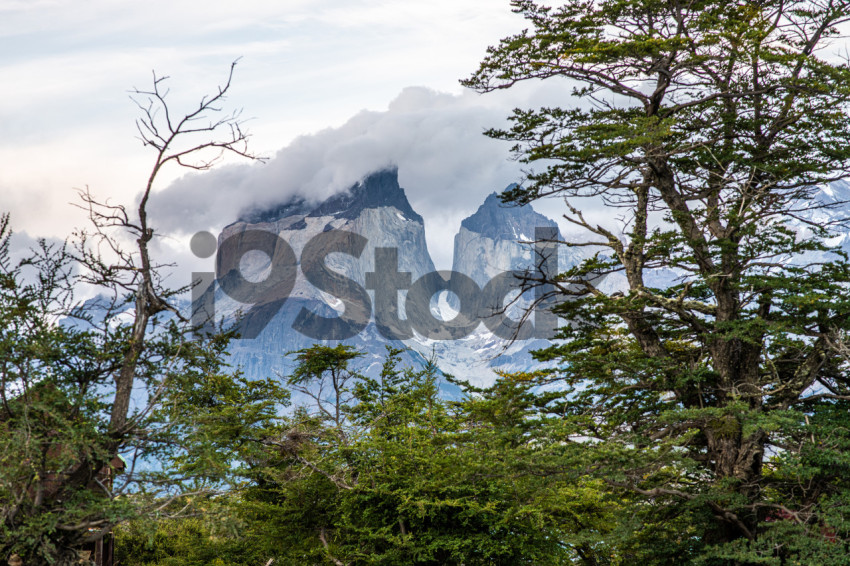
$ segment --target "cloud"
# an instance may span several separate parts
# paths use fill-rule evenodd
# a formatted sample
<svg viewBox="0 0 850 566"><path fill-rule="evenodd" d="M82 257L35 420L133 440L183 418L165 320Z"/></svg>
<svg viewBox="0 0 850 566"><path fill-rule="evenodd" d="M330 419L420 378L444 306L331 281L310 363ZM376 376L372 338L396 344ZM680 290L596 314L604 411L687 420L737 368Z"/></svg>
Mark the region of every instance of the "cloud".
<svg viewBox="0 0 850 566"><path fill-rule="evenodd" d="M407 87L382 111L361 111L340 126L297 137L265 164L223 166L208 173L186 175L154 195L148 208L160 231L181 240L202 229L216 232L250 210L267 209L296 197L318 202L345 190L370 173L391 166L398 166L399 180L415 210L424 217L429 250L439 270L451 268L454 235L458 232L462 219L475 212L488 194L523 179L520 164L510 159L509 144L483 136L485 129L504 125L512 108L572 103L568 82L528 83L512 89L482 96L468 90L454 95L422 87ZM572 230L559 216L565 208L559 198L535 203L536 209L558 221L565 233ZM581 204L589 218L597 218L601 204L587 201Z"/></svg>
<svg viewBox="0 0 850 566"><path fill-rule="evenodd" d="M362 111L340 126L297 138L265 164L226 166L208 173L187 175L153 196L150 205L151 217L156 219L160 229L168 233L187 234L206 229L216 230L235 220L247 210L268 208L297 196L318 202L345 190L371 172L391 166L399 167L400 183L405 189L413 207L425 217L430 246L439 264L450 264L452 239L462 219L476 210L486 195L520 179L518 164L508 160L508 145L482 136L485 128L504 123L507 112L503 101L493 101L470 92L457 95L441 93L420 86L403 89L384 112Z"/></svg>
<svg viewBox="0 0 850 566"><path fill-rule="evenodd" d="M0 69L9 86L0 93L0 161L7 165L0 173L0 210L11 211L16 222L33 234L63 236L86 220L65 204L75 200L72 187L90 186L98 197L129 205L146 177L152 157L134 140L137 110L127 98L128 88L149 86L151 68L170 77L172 110L191 108L220 81L230 62L243 55L227 107L244 107L248 116L257 118L250 123L254 150L268 154L302 134L344 122L362 108L380 109L405 86L418 83L458 93L457 80L475 68L487 44L517 28L519 17L491 0L438 0L422 6L388 0L292 0L282 3L248 0L237 3L211 0L199 11L196 1L182 0L121 4L106 0L94 0L84 5L68 0L0 1L0 47L6 55ZM164 185L182 173L176 168L166 168L158 179Z"/></svg>

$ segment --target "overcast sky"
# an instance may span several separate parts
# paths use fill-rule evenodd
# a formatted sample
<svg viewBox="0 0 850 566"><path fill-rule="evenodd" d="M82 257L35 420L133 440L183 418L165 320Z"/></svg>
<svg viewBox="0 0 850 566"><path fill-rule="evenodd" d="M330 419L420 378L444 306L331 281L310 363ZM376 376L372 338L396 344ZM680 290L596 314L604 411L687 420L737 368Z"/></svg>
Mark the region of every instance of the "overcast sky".
<svg viewBox="0 0 850 566"><path fill-rule="evenodd" d="M0 210L12 212L14 228L31 236L64 237L86 220L72 205L76 188L88 186L95 195L130 205L145 181L152 156L136 138L133 122L139 112L127 96L130 87L149 87L152 70L170 77L172 109L188 109L225 78L230 62L241 56L228 105L243 108L250 121L253 151L273 157L268 164L213 172L210 177L186 177L173 184L185 171L165 170L151 207L161 232L169 236L168 253L200 270L204 266L188 254L188 237L199 230L216 230L234 220L239 209L253 201L274 201L299 188L327 192L344 188L372 169L395 163L414 208L425 217L429 245L439 268L450 267L452 239L462 218L474 212L487 194L519 179L518 165L508 160L507 145L484 138L482 129L499 124L513 107L565 101L566 85L549 84L484 96L462 90L457 81L474 71L487 46L524 27L521 17L511 13L508 0L339 0L118 2L114 1L0 0L0 71L5 82L0 99ZM249 191L226 190L245 174L261 180Z"/></svg>

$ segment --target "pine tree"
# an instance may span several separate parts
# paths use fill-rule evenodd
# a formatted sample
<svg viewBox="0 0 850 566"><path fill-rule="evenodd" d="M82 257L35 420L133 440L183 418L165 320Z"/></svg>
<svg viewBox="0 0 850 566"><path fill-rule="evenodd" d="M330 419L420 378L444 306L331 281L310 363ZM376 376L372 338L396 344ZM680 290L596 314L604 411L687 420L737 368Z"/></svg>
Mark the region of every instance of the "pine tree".
<svg viewBox="0 0 850 566"><path fill-rule="evenodd" d="M572 392L568 400L550 407L562 416L575 441L565 459L577 477L595 477L635 506L606 539L624 563L775 564L840 564L848 548L848 469L850 385L846 361L835 352L848 329L848 264L839 250L831 250L826 241L842 223L821 212L848 204L819 201L818 186L847 177L850 163L850 67L834 53L840 26L850 19L850 4L836 1L689 2L650 0L571 1L553 9L528 0L513 0L513 6L530 28L490 48L479 69L463 83L483 93L510 87L522 81L564 78L573 86L573 98L563 106L514 111L509 128L490 130L488 136L513 142L515 155L529 166L527 182L503 194L507 202L524 203L549 196L564 197L567 220L586 236L569 243L595 250L592 258L553 281L565 300L557 310L572 323L561 330L566 343L540 352L539 359L560 361L560 370L536 382L556 382ZM604 293L583 282L593 275L617 273L624 283L622 292ZM606 207L619 222L599 220L586 204Z"/></svg>

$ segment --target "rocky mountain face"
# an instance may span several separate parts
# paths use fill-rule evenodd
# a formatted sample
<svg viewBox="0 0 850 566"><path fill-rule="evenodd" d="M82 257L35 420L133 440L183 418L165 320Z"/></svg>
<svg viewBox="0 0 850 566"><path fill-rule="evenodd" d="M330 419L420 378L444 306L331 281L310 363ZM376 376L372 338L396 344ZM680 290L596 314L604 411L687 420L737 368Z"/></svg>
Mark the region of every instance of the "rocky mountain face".
<svg viewBox="0 0 850 566"><path fill-rule="evenodd" d="M234 342L231 350L232 362L242 366L248 376L287 375L293 364L285 354L319 342L335 344L341 340L321 339L335 334L334 328L321 325L324 320L342 319L350 324L341 341L366 353L364 363L369 373L379 372L386 346L405 347L400 341L384 339L371 321L357 333L365 318L360 305L344 300L346 279L364 288L367 273L373 271L375 247L398 248L398 269L412 273L413 280L435 270L427 250L423 220L411 207L398 183L396 170L373 174L344 193L317 204L302 200L285 203L272 210L246 212L241 219L226 227L219 236L218 280L194 306L213 306L215 319L233 320L237 315L242 317L240 329L243 338ZM244 251L257 246L257 232L272 235L273 250L263 249L264 253ZM282 282L251 293L251 283L277 278L281 279L294 279L291 287ZM274 264L286 263L287 256L294 264L290 273L274 274ZM362 240L321 238L335 234L336 230L357 234ZM422 363L422 358L411 350L402 362L409 364ZM308 280L304 273L311 270L322 280L319 288ZM225 288L229 279L239 279L236 290ZM299 321L306 334L292 329ZM322 271L323 265L343 278ZM240 296L242 287L248 288L248 297ZM237 254L240 258L229 258L228 254ZM288 246L291 252L280 252Z"/></svg>
<svg viewBox="0 0 850 566"><path fill-rule="evenodd" d="M498 371L517 371L534 367L529 351L546 346L553 321L539 308L530 317L532 332L519 333L523 339L511 340L512 333L499 332L483 322L456 339L438 339L411 328L405 306L408 291L400 291L392 302L393 316L399 321L396 329L376 326L378 304L374 285L396 276L388 269L376 266L376 257L390 249L398 274L410 273L406 286L436 271L426 246L424 220L411 206L398 182L397 170L384 170L371 175L344 192L319 203L299 198L270 209L245 212L219 235L218 278L195 302L193 309L212 313L216 319L234 320L241 313L242 340L234 342L231 359L250 376L287 375L292 368L286 353L320 342L350 344L366 354L360 366L368 374L379 373L386 346L408 348L402 363L416 365L433 356L443 371L479 384L491 382ZM542 236L561 240L556 223L527 206L504 206L495 192L462 224L454 242L453 271L467 276L481 290L481 302L479 315L486 318L486 311L499 314L514 329L535 296L531 291L517 299L519 283L510 275L537 268L564 270L582 259L580 252L565 246L542 246L533 242ZM824 188L817 194L807 219L825 226L845 218L850 195L850 183L838 182ZM451 322L458 314L462 301L450 292L435 292L426 308L433 319ZM648 284L662 288L682 275L667 269L648 274ZM598 285L605 292L623 291L626 283L616 273ZM488 283L499 278L515 287L512 292L487 295ZM842 228L829 243L850 252L850 229ZM425 294L447 283L448 273L430 279ZM810 229L806 222L794 220L789 222L803 238ZM795 259L829 261L828 254ZM444 383L445 395L457 393L453 386ZM836 205L832 210L818 205Z"/></svg>
<svg viewBox="0 0 850 566"><path fill-rule="evenodd" d="M458 340L431 339L414 329L406 336L380 331L371 312L365 315L369 322L361 326L363 315L354 287L371 288L387 274L375 269L376 248L396 248L398 272L409 272L412 283L435 270L426 244L423 218L411 208L394 169L372 174L343 193L322 202L290 201L268 210L248 211L219 235L218 280L197 299L193 308L213 310L215 319L232 320L241 313L243 339L235 342L231 361L242 366L248 376L287 375L292 363L284 354L318 342L351 344L365 353L365 373L377 373L387 345L409 348L404 363L417 364L434 355L441 370L482 384L493 380L495 369L512 370L527 369L533 364L528 351L546 343L538 339L515 341L495 335L483 324ZM549 228L557 236L557 224L528 207L505 207L495 193L489 196L476 213L464 220L455 240L454 271L470 276L481 288L504 271L534 269L538 255L532 243L536 228ZM451 320L458 305L456 297L446 293L435 295L429 306L434 319ZM561 270L573 264L578 258L561 247L558 259ZM405 290L398 293L398 318L405 320ZM326 326L341 320L349 323L348 333ZM294 330L293 325L303 330L314 331L314 337ZM339 240L339 230L356 234ZM452 396L454 387L446 383L444 393ZM369 291L370 303L375 304L375 291ZM510 317L519 318L515 308Z"/></svg>
<svg viewBox="0 0 850 566"><path fill-rule="evenodd" d="M473 381L488 382L497 371L521 371L533 366L530 351L545 347L557 321L542 305L526 320L532 332L521 332L518 325L535 298L535 290L528 290L520 296L520 280L517 276L540 269L548 273L563 271L581 260L581 254L563 245L559 246L545 240L559 241L564 240L554 221L535 211L530 205L510 206L502 203L496 192L489 195L475 213L462 221L460 229L454 240L453 271L467 275L483 288L490 282L499 277L514 290L499 302L490 296L483 299L481 316L486 320L493 316L505 316L509 322L509 331L495 334L483 323L474 334L461 341L436 343L432 345L445 370L456 375L470 375ZM457 309L457 301L447 300L448 307Z"/></svg>
<svg viewBox="0 0 850 566"><path fill-rule="evenodd" d="M460 230L455 237L453 264L453 270L467 274L481 286L502 272L512 270L522 270L535 266L534 246L528 243L535 240L535 231L540 228L551 228L557 232L557 224L552 220L534 211L530 205L519 207L504 206L495 191L489 195L475 213L462 221Z"/></svg>
<svg viewBox="0 0 850 566"><path fill-rule="evenodd" d="M396 170L385 170L372 174L343 193L319 203L302 199L287 202L271 209L248 211L219 235L218 278L194 301L193 310L213 311L215 319L233 320L241 311L243 339L233 343L232 360L250 376L288 375L293 365L286 353L320 342L350 344L366 354L359 367L372 376L378 372L387 346L408 348L402 363L415 366L434 356L442 371L481 384L492 382L497 371L521 371L535 366L528 351L545 346L548 342L538 329L517 341L483 323L458 339L435 339L415 330L388 338L386 328L381 329L375 324L376 291L366 290L369 313L355 300L347 299L352 287L365 288L393 275L387 270L376 269L376 248L396 249L397 272L410 274L407 285L435 271L426 243L423 218L413 210L398 182ZM565 246L537 247L532 242L548 229L548 237L560 239L555 222L534 211L531 206L513 207L503 205L495 192L463 223L455 237L453 271L465 275L484 291L494 278L510 279L508 272L519 273L543 265L546 270L552 263L540 257L555 254L558 270L564 270L582 260L580 252ZM822 188L800 220L788 221L801 239L810 235L810 221L827 227L846 219L850 193L850 183L841 181ZM498 294L489 311L502 309L505 321L517 321L535 296L528 292L510 306L518 291L512 293ZM436 292L428 305L432 318L451 321L462 305L455 294ZM648 285L663 288L684 275L666 268L647 274ZM838 226L828 243L850 253L850 228ZM614 274L598 284L604 292L624 291L628 287L620 274ZM393 312L404 328L406 291L399 291ZM812 253L787 260L794 262L832 261L832 254ZM350 322L356 332L343 332L321 325L340 320ZM354 234L343 240L320 241L340 229ZM257 282L254 291L240 295L234 281L248 287ZM529 317L534 325L546 317L538 309ZM446 382L443 393L452 397L458 390ZM292 259L288 269L275 271L274 264L286 264L286 258ZM265 245L256 244L257 234L265 234ZM432 281L445 283L448 273ZM263 287L264 279L277 283ZM307 328L307 334L292 327Z"/></svg>

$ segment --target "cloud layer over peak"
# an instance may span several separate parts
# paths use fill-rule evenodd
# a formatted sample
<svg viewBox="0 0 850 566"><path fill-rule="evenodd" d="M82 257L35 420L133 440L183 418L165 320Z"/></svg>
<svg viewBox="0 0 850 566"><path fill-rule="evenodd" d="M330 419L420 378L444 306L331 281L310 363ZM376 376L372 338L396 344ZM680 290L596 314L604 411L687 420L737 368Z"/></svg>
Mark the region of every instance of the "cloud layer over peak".
<svg viewBox="0 0 850 566"><path fill-rule="evenodd" d="M226 166L210 172L184 176L154 196L150 203L151 217L157 219L159 230L175 234L188 234L207 229L214 231L235 220L245 211L268 208L297 197L318 202L346 189L372 172L392 166L398 166L400 184L404 188L414 209L425 217L430 249L439 264L450 263L452 238L463 218L475 211L487 194L518 180L520 175L517 164L508 159L506 144L486 138L482 133L486 128L504 123L507 112L504 104L468 91L456 96L420 87L410 87L403 90L384 111L361 111L341 126L298 137L265 164Z"/></svg>

